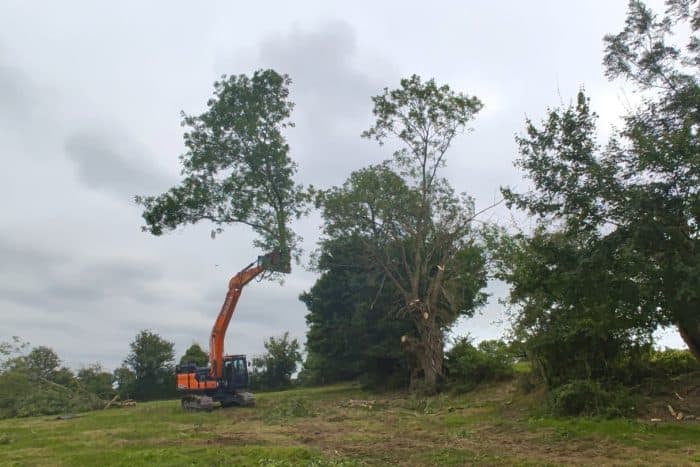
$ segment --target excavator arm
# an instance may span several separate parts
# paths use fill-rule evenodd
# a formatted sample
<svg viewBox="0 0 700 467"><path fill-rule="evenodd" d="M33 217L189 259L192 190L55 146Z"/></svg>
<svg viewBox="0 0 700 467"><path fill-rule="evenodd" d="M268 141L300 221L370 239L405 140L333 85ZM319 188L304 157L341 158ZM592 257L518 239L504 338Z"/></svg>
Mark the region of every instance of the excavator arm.
<svg viewBox="0 0 700 467"><path fill-rule="evenodd" d="M225 335L241 294L243 287L264 271L271 270L287 272L289 266L284 264L279 253L273 252L258 258L256 262L251 263L230 279L227 295L213 327L210 338L209 357L210 377L217 380L223 378L223 371L224 343Z"/></svg>

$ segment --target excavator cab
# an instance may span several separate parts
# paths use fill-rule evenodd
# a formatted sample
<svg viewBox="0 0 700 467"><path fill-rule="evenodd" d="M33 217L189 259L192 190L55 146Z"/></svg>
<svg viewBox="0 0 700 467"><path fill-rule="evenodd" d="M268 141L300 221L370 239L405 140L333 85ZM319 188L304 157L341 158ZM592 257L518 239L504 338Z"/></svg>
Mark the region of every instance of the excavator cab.
<svg viewBox="0 0 700 467"><path fill-rule="evenodd" d="M223 380L225 385L230 389L245 389L248 385L248 380L247 361L245 355L224 356L224 376Z"/></svg>

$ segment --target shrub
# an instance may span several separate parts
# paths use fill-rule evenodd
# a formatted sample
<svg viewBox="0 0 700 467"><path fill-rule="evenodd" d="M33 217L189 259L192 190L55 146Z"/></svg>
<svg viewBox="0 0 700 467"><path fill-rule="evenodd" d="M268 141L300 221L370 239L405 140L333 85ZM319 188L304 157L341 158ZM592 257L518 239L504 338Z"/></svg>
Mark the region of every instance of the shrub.
<svg viewBox="0 0 700 467"><path fill-rule="evenodd" d="M472 389L481 382L500 380L511 378L514 374L513 364L514 360L509 351L507 344L499 340L483 341L476 348L468 338L460 338L446 354L445 359L445 365L448 383L454 390L465 391Z"/></svg>
<svg viewBox="0 0 700 467"><path fill-rule="evenodd" d="M601 386L599 382L590 380L575 380L555 388L550 392L549 405L550 412L557 416L593 416L616 417L633 415L636 409L635 400L627 390L621 387L608 389Z"/></svg>
<svg viewBox="0 0 700 467"><path fill-rule="evenodd" d="M35 379L20 371L11 371L0 374L0 418L21 417L40 415L48 415L69 412L77 412L90 410L99 407L102 403L97 396L86 391L79 387L62 386L48 381Z"/></svg>
<svg viewBox="0 0 700 467"><path fill-rule="evenodd" d="M666 348L667 349L654 351L651 355L649 364L656 375L675 376L696 371L700 371L700 362L687 350L674 349Z"/></svg>

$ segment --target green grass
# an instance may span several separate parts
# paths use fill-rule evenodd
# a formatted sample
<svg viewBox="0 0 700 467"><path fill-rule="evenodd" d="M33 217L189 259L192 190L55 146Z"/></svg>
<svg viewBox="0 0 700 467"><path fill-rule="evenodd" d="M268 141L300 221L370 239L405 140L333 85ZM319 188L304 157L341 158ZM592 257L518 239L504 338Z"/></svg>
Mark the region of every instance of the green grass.
<svg viewBox="0 0 700 467"><path fill-rule="evenodd" d="M413 397L398 393L368 394L354 384L257 394L258 407L222 409L207 413L186 413L175 400L139 404L135 407L85 413L74 419L56 420L51 416L0 421L0 465L112 465L137 466L141 465L340 466L399 464L408 465L552 465L593 463L681 465L700 460L700 424L691 422L652 423L643 421L617 420L532 418L531 401L515 393L510 382L482 387L471 393L457 396ZM353 399L375 400L373 408L355 407L348 402Z"/></svg>

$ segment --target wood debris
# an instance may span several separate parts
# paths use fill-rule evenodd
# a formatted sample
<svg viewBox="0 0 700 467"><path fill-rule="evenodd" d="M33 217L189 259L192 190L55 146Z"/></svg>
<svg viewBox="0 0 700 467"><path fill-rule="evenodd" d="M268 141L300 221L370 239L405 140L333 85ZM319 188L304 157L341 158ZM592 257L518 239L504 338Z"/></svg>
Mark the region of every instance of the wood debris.
<svg viewBox="0 0 700 467"><path fill-rule="evenodd" d="M369 409L373 409L376 400L356 400L352 399L342 404L341 405L341 406L348 407L361 407Z"/></svg>
<svg viewBox="0 0 700 467"><path fill-rule="evenodd" d="M673 407L669 404L668 403L667 407L670 414L673 418L676 418L678 413L675 411Z"/></svg>
<svg viewBox="0 0 700 467"><path fill-rule="evenodd" d="M672 417L679 421L686 420L694 420L697 418L693 415L685 413L681 410L676 411L669 403L667 406L669 412Z"/></svg>
<svg viewBox="0 0 700 467"><path fill-rule="evenodd" d="M133 399L129 399L121 401L117 401L118 398L119 400L119 395L117 394L105 405L103 409L107 409L111 407L131 407L136 405L136 403Z"/></svg>

